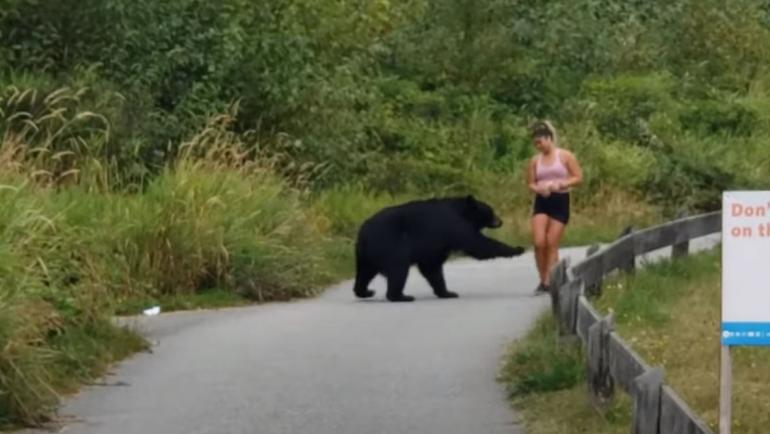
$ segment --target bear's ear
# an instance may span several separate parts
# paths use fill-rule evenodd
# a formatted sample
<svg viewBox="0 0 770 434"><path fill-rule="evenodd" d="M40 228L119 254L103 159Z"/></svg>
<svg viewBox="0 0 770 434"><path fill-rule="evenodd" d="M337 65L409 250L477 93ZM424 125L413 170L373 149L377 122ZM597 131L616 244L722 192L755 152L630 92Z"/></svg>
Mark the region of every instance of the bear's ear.
<svg viewBox="0 0 770 434"><path fill-rule="evenodd" d="M465 199L469 204L475 204L476 200L474 196L472 194L468 194Z"/></svg>

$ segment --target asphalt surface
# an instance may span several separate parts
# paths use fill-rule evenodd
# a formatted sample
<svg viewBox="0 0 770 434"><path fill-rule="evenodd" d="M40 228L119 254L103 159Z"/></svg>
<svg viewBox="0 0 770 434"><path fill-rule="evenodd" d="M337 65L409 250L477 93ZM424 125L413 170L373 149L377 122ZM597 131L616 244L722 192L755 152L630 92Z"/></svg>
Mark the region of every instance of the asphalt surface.
<svg viewBox="0 0 770 434"><path fill-rule="evenodd" d="M499 384L495 380L505 348L511 341L524 335L549 302L548 296L532 296L537 280L532 253L513 259L482 261L463 259L446 264L445 272L448 288L461 294L459 299L442 300L435 298L421 275L413 267L405 293L418 297L414 303L390 303L384 300L385 282L380 276L369 286L378 292L372 300L355 300L350 280L331 287L317 299L213 311L181 312L137 319L130 322L154 344L151 353L141 353L118 365L102 385L85 387L78 395L66 399L60 413L65 424L55 427L55 432L91 434L390 434L409 433L432 434L523 434ZM571 257L574 263L585 255L585 248L562 250L562 255ZM718 237L692 244L698 248L711 246Z"/></svg>

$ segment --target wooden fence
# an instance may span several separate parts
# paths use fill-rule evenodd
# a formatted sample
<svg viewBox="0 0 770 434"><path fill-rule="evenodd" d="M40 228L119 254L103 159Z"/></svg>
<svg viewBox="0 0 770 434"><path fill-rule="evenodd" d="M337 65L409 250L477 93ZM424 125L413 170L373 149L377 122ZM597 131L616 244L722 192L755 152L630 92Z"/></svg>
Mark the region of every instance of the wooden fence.
<svg viewBox="0 0 770 434"><path fill-rule="evenodd" d="M681 219L640 231L626 230L622 236L603 250L593 246L585 259L570 268L567 260L560 261L552 272L551 298L553 313L557 317L561 334L578 338L586 349L589 387L594 405L601 409L608 405L617 387L631 395L634 401L632 434L713 434L710 429L664 381L663 369L650 366L615 332L612 316L603 317L589 301L588 296L599 297L602 293L602 284L605 277L615 271L634 272L637 256L671 245L673 258L688 254L690 240L721 231L721 211Z"/></svg>

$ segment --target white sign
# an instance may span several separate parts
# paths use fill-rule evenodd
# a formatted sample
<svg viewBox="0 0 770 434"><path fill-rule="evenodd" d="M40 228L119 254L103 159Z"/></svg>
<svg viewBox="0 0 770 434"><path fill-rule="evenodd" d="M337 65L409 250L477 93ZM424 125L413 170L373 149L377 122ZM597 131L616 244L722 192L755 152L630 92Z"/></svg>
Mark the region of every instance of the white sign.
<svg viewBox="0 0 770 434"><path fill-rule="evenodd" d="M727 345L770 345L770 191L723 192L722 225L722 344Z"/></svg>

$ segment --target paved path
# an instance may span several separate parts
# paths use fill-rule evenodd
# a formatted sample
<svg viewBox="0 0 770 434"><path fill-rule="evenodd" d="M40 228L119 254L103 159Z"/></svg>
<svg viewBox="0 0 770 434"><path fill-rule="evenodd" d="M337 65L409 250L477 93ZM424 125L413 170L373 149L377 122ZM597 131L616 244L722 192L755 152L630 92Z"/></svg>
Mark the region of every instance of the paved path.
<svg viewBox="0 0 770 434"><path fill-rule="evenodd" d="M379 278L370 285L379 292L374 300L354 300L350 281L335 285L317 299L215 311L174 313L140 320L136 326L155 343L152 354L142 353L119 365L105 386L88 387L65 403L60 415L73 420L59 432L94 434L522 434L495 376L506 344L524 335L538 315L548 306L548 298L531 296L536 280L533 258L529 253L511 260L479 261L461 259L446 265L448 287L460 293L461 299L437 300L415 268L411 271L406 292L417 297L416 303L398 304L384 302L385 282ZM573 256L573 263L584 256L585 249L565 249L562 255Z"/></svg>

